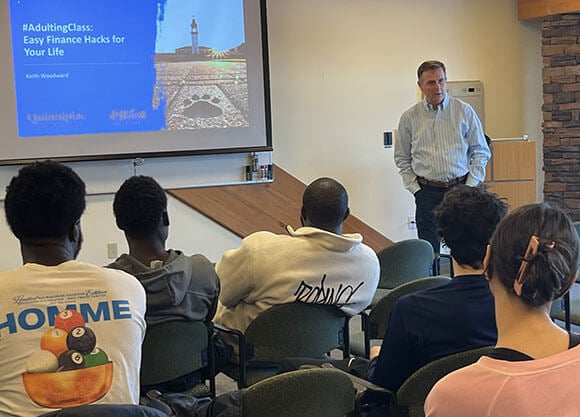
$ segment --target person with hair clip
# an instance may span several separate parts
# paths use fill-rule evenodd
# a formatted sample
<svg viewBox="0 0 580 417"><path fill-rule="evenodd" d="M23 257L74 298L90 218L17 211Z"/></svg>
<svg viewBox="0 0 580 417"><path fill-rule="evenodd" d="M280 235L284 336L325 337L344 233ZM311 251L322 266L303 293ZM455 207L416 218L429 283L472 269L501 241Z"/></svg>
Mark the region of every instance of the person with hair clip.
<svg viewBox="0 0 580 417"><path fill-rule="evenodd" d="M511 416L580 416L580 402L575 400L578 390L575 381L580 372L580 335L566 332L551 320L549 315L551 302L568 292L576 279L578 263L579 239L571 221L562 210L541 203L523 206L509 214L499 225L488 247L484 264L491 291L494 297L498 339L495 349L476 363L447 375L434 386L425 403L426 417L484 416L488 417Z"/></svg>

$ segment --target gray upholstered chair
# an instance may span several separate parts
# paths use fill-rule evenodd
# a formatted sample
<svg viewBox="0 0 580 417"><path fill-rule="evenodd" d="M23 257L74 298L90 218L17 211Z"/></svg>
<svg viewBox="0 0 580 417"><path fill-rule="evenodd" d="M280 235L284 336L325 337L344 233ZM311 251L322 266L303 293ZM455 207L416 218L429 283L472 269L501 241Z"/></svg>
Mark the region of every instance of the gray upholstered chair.
<svg viewBox="0 0 580 417"><path fill-rule="evenodd" d="M380 266L380 277L377 291L371 304L373 305L394 288L406 282L416 279L432 275L431 269L433 265L434 257L433 247L427 241L420 239L409 239L397 242L380 250L377 254Z"/></svg>
<svg viewBox="0 0 580 417"><path fill-rule="evenodd" d="M315 368L311 369L303 369L274 376L257 383L242 391L242 417L264 417L268 416L285 417L343 417L349 415L354 409L356 392L350 379L345 373L334 369Z"/></svg>
<svg viewBox="0 0 580 417"><path fill-rule="evenodd" d="M322 359L333 349L342 349L344 357L349 357L349 334L348 323L350 318L337 307L332 305L297 303L289 303L272 307L259 315L248 327L244 333L215 324L216 330L233 335L237 340L237 346L239 353L239 362L230 366L223 370L227 375L238 381L238 387L242 388L273 375L278 371L280 361L286 358L293 357L316 359Z"/></svg>
<svg viewBox="0 0 580 417"><path fill-rule="evenodd" d="M209 379L209 388L202 386L187 391L186 393L197 396L215 396L215 389L213 343L209 327L205 322L177 321L171 321L153 325L148 325L142 347L142 356L140 378L141 386L153 386L161 384L195 371L200 371L207 367Z"/></svg>
<svg viewBox="0 0 580 417"><path fill-rule="evenodd" d="M435 277L428 277L416 279L399 285L382 298L367 312L361 312L362 331L351 335L350 340L351 353L358 356L369 357L370 349L373 340L378 340L378 345L387 331L389 316L397 300L402 296L407 294L440 286L449 282L451 278L444 276L439 276Z"/></svg>
<svg viewBox="0 0 580 417"><path fill-rule="evenodd" d="M432 362L419 369L407 379L399 389L396 394L397 406L400 416L411 417L424 417L424 413L423 408L426 397L436 382L451 372L476 362L481 356L491 351L494 346L487 346L453 354L442 358Z"/></svg>
<svg viewBox="0 0 580 417"><path fill-rule="evenodd" d="M395 393L353 376L349 377L354 381L354 385L364 389L359 389L356 402L356 416L360 415L360 410L369 404L374 408L379 408L383 413L375 415L384 415L390 417L424 417L424 402L430 391L437 381L453 371L476 362L479 358L492 350L494 346L487 346L453 354L434 361L424 366L411 375Z"/></svg>
<svg viewBox="0 0 580 417"><path fill-rule="evenodd" d="M579 277L577 277L576 283L573 285L571 290L560 299L553 301L550 314L553 319L557 319L563 321L567 330L571 330L571 324L578 326L580 326L580 299L570 297L575 287L575 284L580 283ZM575 228L580 237L580 220L573 223Z"/></svg>

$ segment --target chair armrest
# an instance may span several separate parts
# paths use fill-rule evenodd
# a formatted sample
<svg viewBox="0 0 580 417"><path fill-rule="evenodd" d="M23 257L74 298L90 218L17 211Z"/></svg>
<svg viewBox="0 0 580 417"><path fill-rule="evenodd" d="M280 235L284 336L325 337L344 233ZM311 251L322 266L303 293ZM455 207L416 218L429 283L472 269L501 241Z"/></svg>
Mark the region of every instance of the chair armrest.
<svg viewBox="0 0 580 417"><path fill-rule="evenodd" d="M435 257L433 261L432 270L432 276L436 276L440 275L440 264L441 258L445 258L449 260L450 266L450 277L453 278L454 276L452 257L450 255L446 254L436 254Z"/></svg>
<svg viewBox="0 0 580 417"><path fill-rule="evenodd" d="M214 330L219 333L223 333L231 335L235 337L237 341L239 359L238 362L239 374L238 388L245 388L247 380L246 375L246 370L247 362L249 358L248 352L248 348L245 335L240 331L236 329L232 329L217 323L214 323Z"/></svg>
<svg viewBox="0 0 580 417"><path fill-rule="evenodd" d="M232 329L218 323L213 323L213 328L219 331L227 334L231 334L237 337L238 339L239 340L244 337L243 333L240 331L236 329Z"/></svg>
<svg viewBox="0 0 580 417"><path fill-rule="evenodd" d="M349 358L350 356L350 325L349 327L351 317L353 316L347 315L345 313L344 319L343 332L342 330L343 336L343 343L344 347L343 352L343 359Z"/></svg>
<svg viewBox="0 0 580 417"><path fill-rule="evenodd" d="M335 367L330 363L325 363L320 366L326 368L334 368L347 375L353 384L353 386L357 392L355 402L355 410L353 414L354 417L362 416L363 411L366 412L377 409L382 407L387 412L384 416L396 417L398 412L398 407L395 393L369 381L358 377Z"/></svg>
<svg viewBox="0 0 580 417"><path fill-rule="evenodd" d="M208 328L208 373L210 384L210 397L215 399L216 393L216 380L215 382L216 368L215 345L216 334L212 323Z"/></svg>
<svg viewBox="0 0 580 417"><path fill-rule="evenodd" d="M363 333L364 343L364 347L365 357L369 359L370 351L370 338L369 319L369 315L366 310L362 310L359 314L361 318L361 328Z"/></svg>
<svg viewBox="0 0 580 417"><path fill-rule="evenodd" d="M388 417L398 417L398 408L395 395L392 391L381 389L382 390L367 389L357 393L355 399L355 410L353 415L358 417L359 416L367 415L374 411L376 412L371 415L380 415ZM380 412L375 410L381 410Z"/></svg>

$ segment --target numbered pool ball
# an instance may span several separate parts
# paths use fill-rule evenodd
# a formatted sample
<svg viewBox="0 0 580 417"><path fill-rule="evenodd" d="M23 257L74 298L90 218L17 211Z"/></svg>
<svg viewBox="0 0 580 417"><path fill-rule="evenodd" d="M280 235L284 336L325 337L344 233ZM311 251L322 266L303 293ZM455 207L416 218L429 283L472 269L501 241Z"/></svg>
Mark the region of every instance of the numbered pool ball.
<svg viewBox="0 0 580 417"><path fill-rule="evenodd" d="M85 356L85 365L88 369L88 367L103 365L109 362L109 359L106 353L99 348L95 348L91 353Z"/></svg>
<svg viewBox="0 0 580 417"><path fill-rule="evenodd" d="M85 322L82 316L78 311L74 310L62 310L55 318L54 327L65 330L66 332L70 332L73 328L78 327L85 326Z"/></svg>
<svg viewBox="0 0 580 417"><path fill-rule="evenodd" d="M40 344L41 349L51 352L57 357L64 351L68 350L67 341L67 332L59 328L53 328L46 331L43 335L41 339Z"/></svg>
<svg viewBox="0 0 580 417"><path fill-rule="evenodd" d="M85 366L84 356L79 352L75 350L69 350L62 353L58 358L59 371L65 371L79 369Z"/></svg>
<svg viewBox="0 0 580 417"><path fill-rule="evenodd" d="M70 350L75 350L85 355L86 355L92 352L96 345L96 337L94 333L90 328L82 326L83 327L76 327L71 330L67 336L67 345Z"/></svg>

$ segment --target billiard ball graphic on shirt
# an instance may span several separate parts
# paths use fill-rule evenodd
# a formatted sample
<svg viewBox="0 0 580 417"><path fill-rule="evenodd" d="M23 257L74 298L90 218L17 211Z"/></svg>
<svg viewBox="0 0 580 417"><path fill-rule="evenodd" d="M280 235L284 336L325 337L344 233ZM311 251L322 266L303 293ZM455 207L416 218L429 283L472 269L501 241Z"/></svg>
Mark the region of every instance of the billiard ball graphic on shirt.
<svg viewBox="0 0 580 417"><path fill-rule="evenodd" d="M66 371L70 370L79 369L85 367L85 363L84 356L80 352L73 350L69 350L62 353L58 358L59 371Z"/></svg>
<svg viewBox="0 0 580 417"><path fill-rule="evenodd" d="M67 335L67 347L70 349L76 350L84 355L88 354L94 350L96 343L96 337L94 333L90 328L82 326L73 328Z"/></svg>
<svg viewBox="0 0 580 417"><path fill-rule="evenodd" d="M45 332L41 339L40 346L41 350L52 352L57 357L64 351L68 350L67 342L67 338L68 334L65 330L58 328L52 328Z"/></svg>
<svg viewBox="0 0 580 417"><path fill-rule="evenodd" d="M84 326L85 324L84 318L82 316L78 311L74 310L63 310L55 317L55 321L54 326L67 332L67 334L71 330L76 327Z"/></svg>
<svg viewBox="0 0 580 417"><path fill-rule="evenodd" d="M63 310L55 317L54 328L48 329L41 338L39 350L30 355L26 362L26 370L22 375L24 386L28 395L36 404L49 408L62 408L88 404L96 401L106 395L112 385L113 365L105 351L97 346L97 337L93 330L87 326L83 317L80 313L74 310Z"/></svg>

